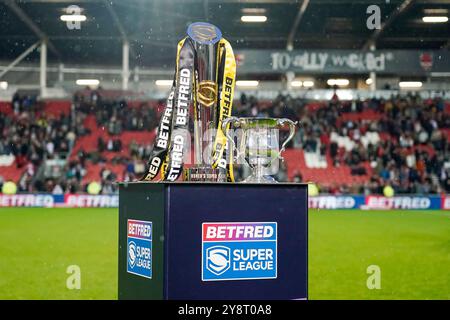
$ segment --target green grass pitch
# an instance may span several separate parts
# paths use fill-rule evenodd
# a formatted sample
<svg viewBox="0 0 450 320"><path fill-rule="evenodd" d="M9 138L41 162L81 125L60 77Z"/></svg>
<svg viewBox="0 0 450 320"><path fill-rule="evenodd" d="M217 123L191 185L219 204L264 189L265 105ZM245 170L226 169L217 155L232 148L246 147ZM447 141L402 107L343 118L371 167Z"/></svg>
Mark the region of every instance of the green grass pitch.
<svg viewBox="0 0 450 320"><path fill-rule="evenodd" d="M309 224L309 299L450 299L450 213L439 211L339 211L311 210ZM0 299L117 299L117 230L118 222L117 209L46 209L0 208ZM70 290L66 288L66 268L70 265L78 265L81 269L81 290ZM378 265L381 270L381 289L369 290L366 285L368 265Z"/></svg>

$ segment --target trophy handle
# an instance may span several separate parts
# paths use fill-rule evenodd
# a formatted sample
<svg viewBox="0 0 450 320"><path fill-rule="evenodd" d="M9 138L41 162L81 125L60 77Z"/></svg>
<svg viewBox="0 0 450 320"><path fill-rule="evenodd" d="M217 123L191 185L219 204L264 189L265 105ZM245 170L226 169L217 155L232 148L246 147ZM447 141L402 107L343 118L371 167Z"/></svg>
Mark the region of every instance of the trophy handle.
<svg viewBox="0 0 450 320"><path fill-rule="evenodd" d="M283 143L278 154L278 159L284 160L282 156L281 155L285 150L286 145L291 141L295 134L297 122L298 121L294 122L292 120L284 118L277 120L277 125L279 126L283 126L287 124L289 126L290 132L288 137Z"/></svg>
<svg viewBox="0 0 450 320"><path fill-rule="evenodd" d="M234 124L240 122L240 119L236 117L227 117L229 118L224 119L221 126L222 132L224 132L227 139L227 141L229 141L231 145L231 156L233 156L233 150L236 149L237 153L237 157L238 159L240 155L238 154L240 153L237 147L233 137L229 135L230 130L227 130L227 126L229 125L234 127Z"/></svg>

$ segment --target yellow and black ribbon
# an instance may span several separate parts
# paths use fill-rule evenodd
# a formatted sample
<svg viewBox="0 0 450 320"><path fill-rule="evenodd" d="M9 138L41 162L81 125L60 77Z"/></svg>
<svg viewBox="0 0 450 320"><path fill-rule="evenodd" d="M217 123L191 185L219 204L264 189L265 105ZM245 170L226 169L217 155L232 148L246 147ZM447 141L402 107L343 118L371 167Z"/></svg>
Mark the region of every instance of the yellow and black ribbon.
<svg viewBox="0 0 450 320"><path fill-rule="evenodd" d="M227 148L227 139L225 134L222 130L222 126L223 120L231 116L233 103L236 72L236 62L232 48L229 42L222 38L219 43L219 64L218 77L219 91L218 98L219 116L216 137L213 146L213 168L219 168L220 171L225 171L227 176L227 181L234 182L232 155L232 151L230 149L227 162L227 154L225 151Z"/></svg>
<svg viewBox="0 0 450 320"><path fill-rule="evenodd" d="M190 37L185 39L178 54L176 76L176 86L173 100L174 116L172 120L172 131L169 149L166 159L167 167L164 168L164 180L175 181L179 178L183 171L183 163L187 147L190 143L190 136L188 128L189 124L189 113L192 102L194 89L195 55L195 50Z"/></svg>
<svg viewBox="0 0 450 320"><path fill-rule="evenodd" d="M147 165L146 174L139 180L144 181L149 181L155 179L158 174L166 165L166 160L171 141L173 112L173 97L175 92L178 61L180 51L185 39L183 39L178 43L177 50L177 61L175 70L175 74L171 90L168 98L166 102L166 106L164 110L157 129L157 135L151 155Z"/></svg>
<svg viewBox="0 0 450 320"><path fill-rule="evenodd" d="M178 42L175 77L165 110L158 126L158 135L155 141L155 145L147 167L147 174L140 180L153 180L161 172L161 180L176 181L183 172L183 162L190 137L188 131L190 106L194 105L194 118L200 116L198 108L199 103L206 107L214 107L216 100L218 109L217 131L212 150L213 168L219 169L219 175L226 175L226 180L234 183L232 152L227 156L227 139L225 134L222 130L222 123L225 118L231 116L236 74L236 61L230 43L222 38L219 42L217 83L208 80L197 84L195 70L195 49L191 39L187 37Z"/></svg>

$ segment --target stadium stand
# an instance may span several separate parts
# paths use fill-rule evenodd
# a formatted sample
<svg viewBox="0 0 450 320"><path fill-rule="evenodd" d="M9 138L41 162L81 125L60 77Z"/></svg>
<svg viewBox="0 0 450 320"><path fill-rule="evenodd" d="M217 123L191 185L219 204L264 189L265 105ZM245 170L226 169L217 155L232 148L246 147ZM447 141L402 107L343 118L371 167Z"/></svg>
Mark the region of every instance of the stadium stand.
<svg viewBox="0 0 450 320"><path fill-rule="evenodd" d="M61 193L85 191L87 184L92 181L98 181L109 188L104 188L103 193L115 192L112 181L121 180L130 180L135 178L136 169L143 171L143 160L149 156L149 147L154 138L154 130L157 116L153 109L157 104L149 106L135 101L130 108L124 100L111 100L109 91L102 91L102 99L96 100L101 95L93 91L87 100L85 92L76 92L73 101L48 101L41 103L28 97L15 96L12 102L0 104L0 131L1 135L0 148L0 183L10 180L18 183L20 193L33 191Z"/></svg>
<svg viewBox="0 0 450 320"><path fill-rule="evenodd" d="M285 160L277 177L280 181L314 181L319 184L322 192L380 194L385 185L392 185L397 193L438 193L450 191L450 168L448 140L450 136L450 104L438 99L423 100L418 96L393 97L387 100L381 99L342 101L335 95L330 101L307 101L280 95L272 101L259 101L255 98L242 95L236 106L235 114L241 116L257 116L286 117L299 122L299 128L292 143L284 154ZM85 191L89 182L98 180L104 187L102 193L115 192L114 181L131 181L142 173L152 148L157 120L164 104L160 101L127 100L119 92L104 90L86 90L75 93L73 101L55 100L42 103L31 97L23 97L15 95L12 102L0 104L0 182L11 180L18 183L20 191L75 192ZM245 175L245 169L237 167L237 177ZM281 140L288 132L282 132Z"/></svg>

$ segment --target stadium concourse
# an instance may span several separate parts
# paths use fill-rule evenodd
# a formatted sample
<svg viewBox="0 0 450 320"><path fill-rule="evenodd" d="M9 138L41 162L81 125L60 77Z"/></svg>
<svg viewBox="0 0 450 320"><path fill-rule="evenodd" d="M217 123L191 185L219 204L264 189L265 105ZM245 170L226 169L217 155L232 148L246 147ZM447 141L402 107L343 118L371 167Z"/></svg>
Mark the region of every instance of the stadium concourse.
<svg viewBox="0 0 450 320"><path fill-rule="evenodd" d="M277 177L278 181L317 182L322 193L339 194L380 194L385 186L392 186L396 194L436 194L450 192L450 165L449 150L450 124L450 104L439 98L423 100L417 95L395 96L386 100L380 99L341 101L336 94L330 101L310 101L281 95L272 101L259 101L253 97L242 94L236 105L235 114L241 116L258 116L285 117L299 121L300 125L295 137L286 152ZM86 192L89 183L95 181L101 184L101 194L116 193L115 181L133 181L142 174L151 151L159 116L164 106L164 101L125 100L120 92L108 90L93 90L85 89L75 93L72 101L62 100L37 101L34 97L16 94L11 102L0 103L0 186L10 180L17 184L19 192L46 192L56 194ZM245 168L238 167L235 174L240 178L246 174Z"/></svg>

